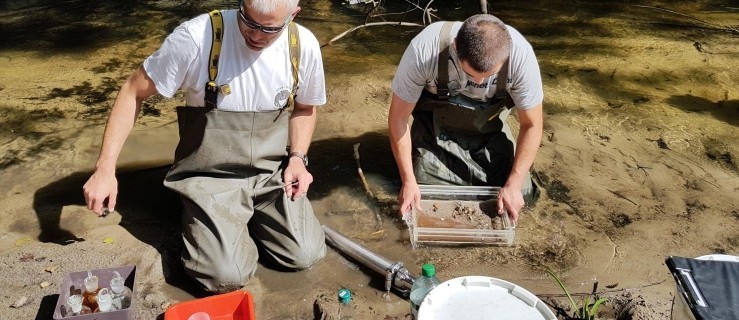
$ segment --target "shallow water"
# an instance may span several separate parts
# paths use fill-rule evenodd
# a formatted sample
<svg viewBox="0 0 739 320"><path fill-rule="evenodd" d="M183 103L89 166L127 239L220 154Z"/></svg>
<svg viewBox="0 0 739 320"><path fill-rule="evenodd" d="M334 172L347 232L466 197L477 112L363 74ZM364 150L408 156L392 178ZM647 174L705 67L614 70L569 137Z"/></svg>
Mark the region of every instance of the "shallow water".
<svg viewBox="0 0 739 320"><path fill-rule="evenodd" d="M672 233L688 239L684 232L702 234L727 233L712 248L736 253L739 245L730 241L737 220L725 214L739 209L730 201L718 204L697 193L700 202L676 209L670 206L681 196L668 197L689 185L691 190L718 188L717 195L736 194L739 111L737 35L727 31L739 24L739 12L725 1L685 1L656 3L601 1L494 1L490 11L523 33L537 51L545 87L546 135L540 157L556 164L538 164L538 168L557 168L541 173L549 179L550 201L531 210L518 228L515 248L422 248L411 251L408 235L393 206L398 181L385 129L391 77L406 45L419 29L412 27L365 27L323 48L329 103L322 107L311 150L311 171L316 179L309 194L321 222L331 226L391 260L404 262L414 273L423 262L436 262L442 279L472 274L492 275L512 281L538 293L558 290L537 265L544 264L559 268L571 278L574 290L589 291L595 278L624 285L663 281L666 276L653 267L667 252L657 240L652 251L643 252L641 241L653 240L654 233ZM0 251L13 253L15 240L26 235L51 244L61 236L88 234L109 227L115 220L88 220L80 189L95 164L106 114L120 84L180 21L204 10L187 6L194 1L36 1L0 1L0 156L2 205L10 219L1 219ZM177 141L174 108L181 100L150 99L120 158L120 227L161 254L166 283L156 289L175 301L193 298L186 285L171 279L179 271L168 262L176 258L177 199L160 185ZM290 274L261 266L250 289L258 293L269 318L304 318L311 313L316 288L335 290L348 286L379 315L402 315L409 306L396 296L383 297L383 278L330 250L326 260L309 270ZM337 0L304 1L297 22L308 26L322 43L365 20L365 6L344 6ZM697 218L685 230L649 225L624 229L629 223L654 219L648 212L662 208L664 212L700 210L702 205L725 215ZM625 177L596 176L593 162L628 172L636 184L623 184L604 191L607 196L616 194L633 203L614 203L578 193ZM434 13L452 21L476 12L478 1L454 1ZM361 166L374 196L369 197L360 180L353 152L355 143L360 143ZM584 155L577 174L565 174L570 152ZM674 154L642 152L642 144L694 158L673 160ZM655 173L664 158L669 171L679 172L660 180ZM633 277L623 270L638 262L645 274ZM388 12L400 12L408 6L404 3L385 4ZM591 144L577 145L566 134L590 138ZM232 7L236 1L211 1L207 7ZM654 9L658 4L698 19ZM656 206L635 206L652 198L664 199ZM418 10L405 14L408 21L421 22ZM600 146L620 142L619 146L600 153ZM639 187L649 188L647 193L636 193Z"/></svg>

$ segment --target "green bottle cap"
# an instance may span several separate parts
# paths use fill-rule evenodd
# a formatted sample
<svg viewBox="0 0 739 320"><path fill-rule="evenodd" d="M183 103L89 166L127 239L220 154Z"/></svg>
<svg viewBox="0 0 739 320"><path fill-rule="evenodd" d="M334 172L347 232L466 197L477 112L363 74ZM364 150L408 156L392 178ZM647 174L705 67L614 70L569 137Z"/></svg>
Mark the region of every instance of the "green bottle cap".
<svg viewBox="0 0 739 320"><path fill-rule="evenodd" d="M351 292L349 289L343 288L339 290L337 294L339 299L342 304L347 304L351 301L352 297Z"/></svg>
<svg viewBox="0 0 739 320"><path fill-rule="evenodd" d="M427 263L422 266L422 275L428 277L433 277L435 274L435 267L434 265L430 263Z"/></svg>

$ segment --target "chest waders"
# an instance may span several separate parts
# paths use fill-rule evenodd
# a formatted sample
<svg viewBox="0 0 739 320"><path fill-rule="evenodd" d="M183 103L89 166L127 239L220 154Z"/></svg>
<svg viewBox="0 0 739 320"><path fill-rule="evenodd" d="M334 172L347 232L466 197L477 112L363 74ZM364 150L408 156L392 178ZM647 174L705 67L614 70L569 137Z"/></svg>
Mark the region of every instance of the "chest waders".
<svg viewBox="0 0 739 320"><path fill-rule="evenodd" d="M165 178L164 185L180 194L183 202L183 238L185 247L182 256L185 272L212 292L227 292L243 287L256 270L259 253L263 253L272 262L280 266L293 269L303 269L309 267L325 256L324 234L306 196L293 201L286 197L282 175L287 157L289 112L282 111L293 103L291 98L283 109L269 112L242 112L219 110L214 100L209 102L211 107L177 107L180 140L175 153L175 163ZM294 60L293 81L297 83L297 74L299 43L295 40L295 49L291 43L291 60ZM290 40L297 39L297 27L291 22L288 29ZM214 33L223 28L215 22L213 26ZM215 81L215 73L208 84ZM212 24L216 17L211 13Z"/></svg>
<svg viewBox="0 0 739 320"><path fill-rule="evenodd" d="M502 186L506 181L512 168L515 152L515 142L506 121L514 102L505 88L508 78L508 60L504 63L497 75L496 92L493 98L486 102L471 99L461 94L450 96L448 87L449 57L451 22L444 22L440 36L440 49L438 67L437 96L425 90L417 103L413 113L414 120L411 127L411 136L413 147L413 163L415 176L419 184ZM528 201L539 192L528 174L521 189Z"/></svg>

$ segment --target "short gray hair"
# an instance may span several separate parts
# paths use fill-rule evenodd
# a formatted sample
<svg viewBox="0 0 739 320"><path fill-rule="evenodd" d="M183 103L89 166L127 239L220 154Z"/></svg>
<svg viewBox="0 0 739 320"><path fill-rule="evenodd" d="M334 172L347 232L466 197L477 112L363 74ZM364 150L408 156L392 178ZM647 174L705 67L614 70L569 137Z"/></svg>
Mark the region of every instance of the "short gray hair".
<svg viewBox="0 0 739 320"><path fill-rule="evenodd" d="M485 72L490 71L498 65L506 61L510 54L511 38L504 23L495 16L488 14L480 14L469 17L465 20L456 37L456 47L458 58L468 63L476 72Z"/></svg>
<svg viewBox="0 0 739 320"><path fill-rule="evenodd" d="M264 14L268 14L272 13L276 10L278 6L282 5L286 6L289 12L292 13L297 7L299 0L241 0L241 6L247 7L247 3L249 8L259 13Z"/></svg>

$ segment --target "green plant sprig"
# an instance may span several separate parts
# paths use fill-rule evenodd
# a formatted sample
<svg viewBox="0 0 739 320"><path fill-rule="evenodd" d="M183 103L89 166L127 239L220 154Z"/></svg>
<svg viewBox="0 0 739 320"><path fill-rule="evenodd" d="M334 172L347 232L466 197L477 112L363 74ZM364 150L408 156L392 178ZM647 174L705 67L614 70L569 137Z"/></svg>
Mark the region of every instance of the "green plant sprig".
<svg viewBox="0 0 739 320"><path fill-rule="evenodd" d="M578 307L573 298L563 283L560 279L554 272L547 268L546 271L549 275L553 277L565 294L570 302L574 311L574 317L579 319L594 320L597 315L597 311L602 304L608 300L605 298L600 298L595 301L591 306L589 303L589 297L585 297L582 307Z"/></svg>

